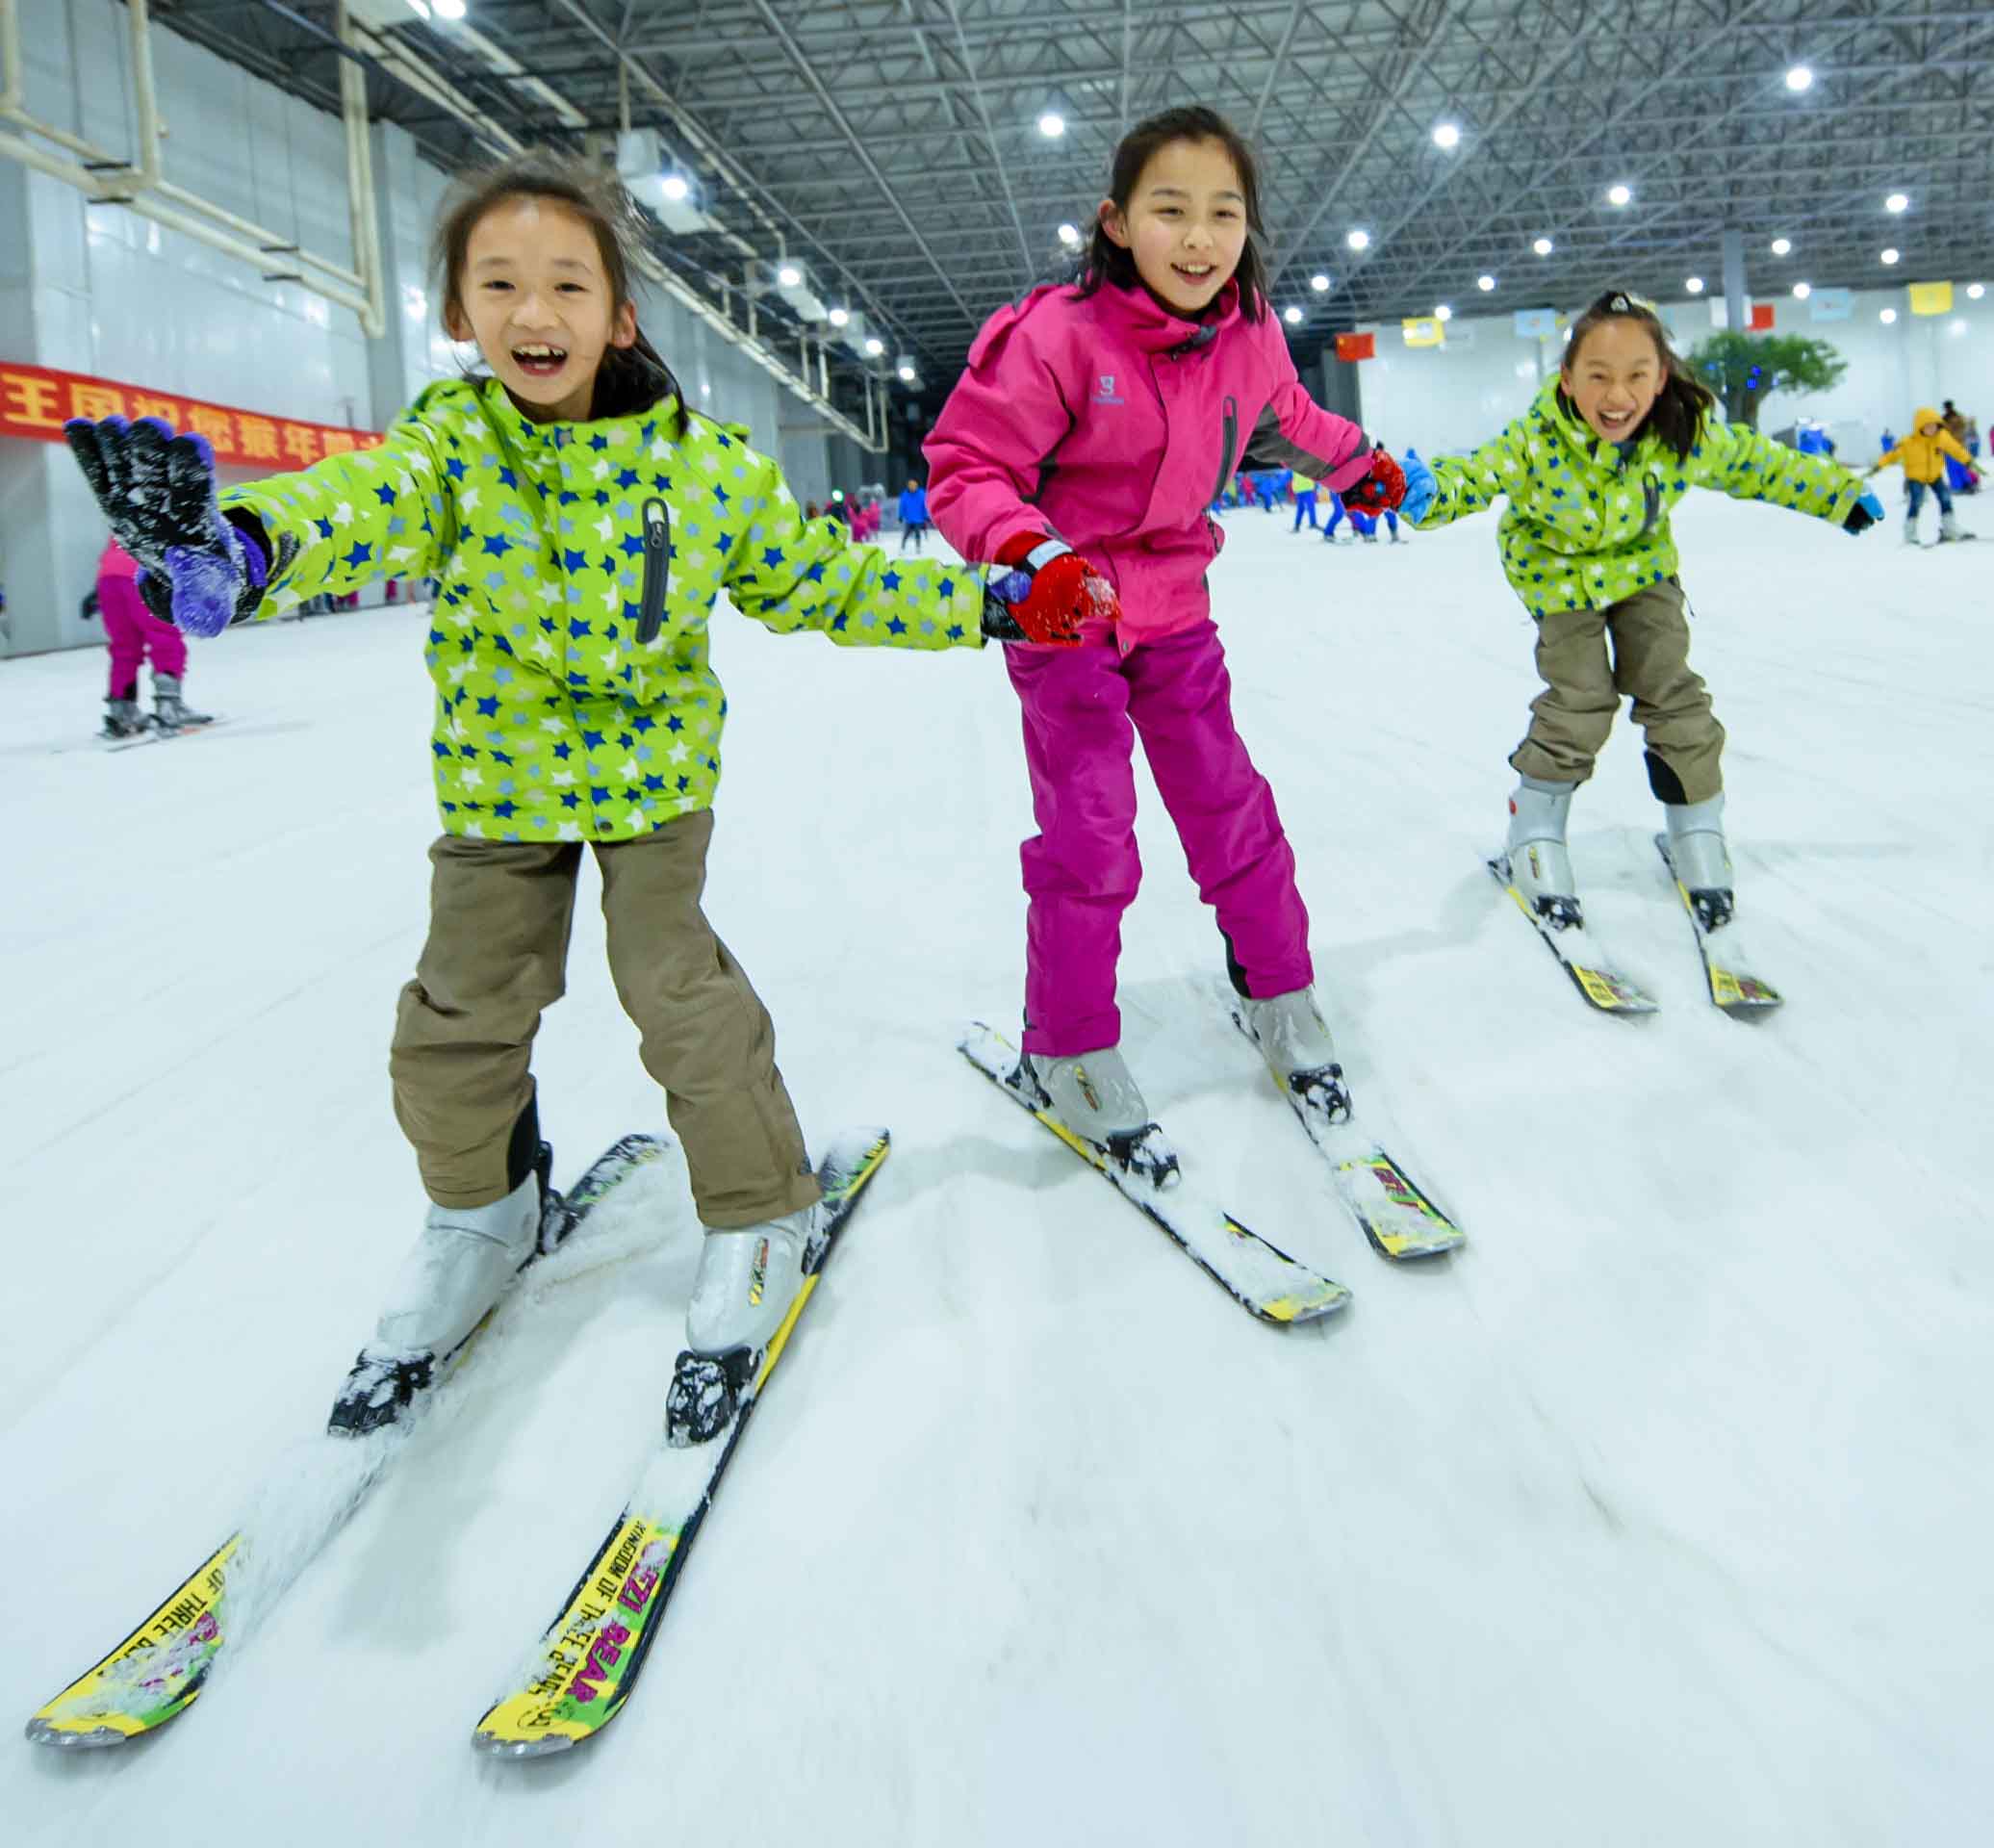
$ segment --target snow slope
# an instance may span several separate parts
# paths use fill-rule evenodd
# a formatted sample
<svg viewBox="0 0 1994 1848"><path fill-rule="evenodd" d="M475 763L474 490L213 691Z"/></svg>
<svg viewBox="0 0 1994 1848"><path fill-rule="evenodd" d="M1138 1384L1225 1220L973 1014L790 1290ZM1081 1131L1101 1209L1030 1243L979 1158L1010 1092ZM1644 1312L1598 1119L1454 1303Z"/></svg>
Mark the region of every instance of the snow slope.
<svg viewBox="0 0 1994 1848"><path fill-rule="evenodd" d="M111 1755L0 1747L7 1841L538 1843L583 1828L604 1841L886 1843L1957 1844L1984 1841L1994 1792L1989 1180L1994 606L1977 546L1922 553L1704 496L1679 514L1700 665L1724 718L1742 918L1786 1010L1754 1027L1708 1007L1690 933L1648 837L1660 821L1624 725L1573 811L1572 849L1596 929L1665 1008L1647 1023L1593 1016L1485 874L1533 687L1529 625L1498 578L1493 524L1334 552L1258 511L1235 513L1215 587L1244 732L1279 794L1313 909L1319 984L1357 1088L1471 1234L1439 1268L1388 1268L1341 1217L1315 1156L1231 1028L1200 997L1221 952L1145 781L1146 887L1127 925L1126 1045L1170 1134L1245 1219L1357 1290L1346 1315L1299 1332L1258 1326L953 1052L961 1019L1016 1020L1023 926L1014 848L1030 827L1014 705L996 659L839 651L723 617L715 653L733 700L708 910L770 1004L805 1127L888 1121L896 1149L819 1292L708 1527L632 1707L589 1753L529 1765L474 1757L471 1727L588 1558L657 1425L698 1239L675 1158L598 1228L641 1255L538 1292L470 1360L457 1395L197 1707L155 1740ZM282 626L196 646L189 691L233 722L210 735L110 757L91 750L102 659L69 654L0 665L0 777L13 850L0 890L0 1210L10 1237L0 1382L2 1707L21 1719L135 1623L218 1540L266 1470L319 1424L422 1207L388 1102L385 1043L424 928L430 808L420 617L404 610ZM562 1003L538 1041L543 1116L568 1178L623 1130L664 1124L606 976L589 870Z"/></svg>

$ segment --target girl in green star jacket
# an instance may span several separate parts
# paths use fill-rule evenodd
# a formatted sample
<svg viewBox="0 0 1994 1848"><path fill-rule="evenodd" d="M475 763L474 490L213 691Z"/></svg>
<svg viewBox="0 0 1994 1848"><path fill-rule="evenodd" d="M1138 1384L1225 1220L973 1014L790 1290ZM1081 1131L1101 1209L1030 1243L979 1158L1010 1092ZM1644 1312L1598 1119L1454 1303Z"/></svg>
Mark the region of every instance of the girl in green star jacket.
<svg viewBox="0 0 1994 1848"><path fill-rule="evenodd" d="M628 279L634 208L613 181L542 154L472 177L447 207L436 241L446 331L476 343L491 374L430 386L379 446L216 496L206 445L144 422L72 424L69 438L106 510L144 567L147 602L200 633L386 575L440 579L425 655L436 691L432 762L445 834L434 843L430 936L399 1003L390 1064L396 1116L415 1148L431 1211L335 1418L361 1429L391 1419L436 1361L461 1344L537 1247L547 1178L528 1057L542 1011L558 997L583 844L600 863L611 973L685 1151L704 1241L687 1342L702 1356L756 1351L792 1301L819 1192L775 1057L770 1015L700 909L727 704L708 659L707 619L720 594L776 631L817 630L842 646L979 647L984 598L976 573L853 549L839 522L804 520L775 463L748 447L747 432L695 412L637 328Z"/></svg>
<svg viewBox="0 0 1994 1848"><path fill-rule="evenodd" d="M1567 809L1575 787L1590 776L1623 697L1645 731L1649 785L1666 809L1672 861L1706 930L1726 924L1732 910L1732 874L1723 831L1720 758L1725 736L1702 680L1688 665L1689 632L1668 510L1694 485L1804 512L1860 533L1881 516L1881 506L1847 470L1710 416L1715 400L1674 352L1660 319L1623 292L1601 295L1574 323L1559 374L1544 386L1530 411L1467 458L1407 465L1407 508L1430 483L1432 499L1413 524L1430 529L1509 499L1497 531L1506 578L1538 623L1536 663L1544 682L1527 734L1509 759L1521 780L1509 804L1508 880L1538 917L1557 931L1583 924L1565 841Z"/></svg>

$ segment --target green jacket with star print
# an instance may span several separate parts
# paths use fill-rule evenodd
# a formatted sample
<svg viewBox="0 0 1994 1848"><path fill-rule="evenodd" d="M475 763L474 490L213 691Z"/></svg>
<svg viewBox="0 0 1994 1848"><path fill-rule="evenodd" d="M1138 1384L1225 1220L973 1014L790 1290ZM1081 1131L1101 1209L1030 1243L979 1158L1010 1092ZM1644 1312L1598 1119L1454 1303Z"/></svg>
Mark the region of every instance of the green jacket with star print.
<svg viewBox="0 0 1994 1848"><path fill-rule="evenodd" d="M1801 453L1745 427L1709 419L1686 460L1651 434L1619 446L1598 437L1563 395L1555 375L1541 391L1529 411L1468 457L1429 463L1437 483L1436 497L1419 526L1431 529L1488 507L1499 495L1509 498L1497 533L1507 581L1538 619L1555 611L1606 607L1676 574L1679 562L1668 512L1692 486L1704 486L1841 523L1864 491L1861 480L1826 458Z"/></svg>
<svg viewBox="0 0 1994 1848"><path fill-rule="evenodd" d="M431 752L442 823L448 834L512 840L626 840L714 802L727 702L709 661L708 616L723 591L738 609L776 630L818 629L842 646L981 647L981 576L936 563L892 563L881 552L853 547L841 523L803 518L775 463L748 447L746 429L716 424L668 397L644 414L593 422L537 424L524 417L497 380L454 380L426 388L376 447L223 493L222 506L254 514L275 548L259 619L281 614L320 592L339 594L381 576L440 579L425 656L438 696ZM660 629L648 644L636 638L645 585L646 502L662 502L669 526Z"/></svg>

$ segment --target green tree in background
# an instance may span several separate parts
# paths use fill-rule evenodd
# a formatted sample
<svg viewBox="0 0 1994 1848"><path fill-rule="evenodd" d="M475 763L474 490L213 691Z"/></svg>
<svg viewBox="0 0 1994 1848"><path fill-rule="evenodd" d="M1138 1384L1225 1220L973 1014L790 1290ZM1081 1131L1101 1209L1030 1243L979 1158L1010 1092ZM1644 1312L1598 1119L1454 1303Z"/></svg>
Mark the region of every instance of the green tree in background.
<svg viewBox="0 0 1994 1848"><path fill-rule="evenodd" d="M1847 362L1830 343L1792 334L1756 334L1727 330L1710 334L1692 350L1687 361L1696 377L1715 393L1730 421L1756 429L1758 411L1765 398L1776 391L1808 393L1830 389L1846 373Z"/></svg>

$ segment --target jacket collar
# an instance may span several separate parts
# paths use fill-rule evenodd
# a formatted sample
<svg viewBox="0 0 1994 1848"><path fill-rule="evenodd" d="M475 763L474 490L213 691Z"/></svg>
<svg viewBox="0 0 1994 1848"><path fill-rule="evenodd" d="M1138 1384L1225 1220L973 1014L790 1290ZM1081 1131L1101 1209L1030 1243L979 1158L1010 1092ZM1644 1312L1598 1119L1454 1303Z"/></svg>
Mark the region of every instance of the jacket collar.
<svg viewBox="0 0 1994 1848"><path fill-rule="evenodd" d="M1544 416L1570 447L1589 461L1603 461L1623 468L1635 458L1646 439L1640 436L1616 445L1597 435L1563 391L1560 374L1554 373L1540 391L1537 403Z"/></svg>
<svg viewBox="0 0 1994 1848"><path fill-rule="evenodd" d="M524 456L531 457L572 450L580 455L626 458L643 452L660 438L669 443L677 442L685 421L678 398L669 396L641 415L584 422L539 423L524 416L498 378L489 378L481 382L480 398L487 415Z"/></svg>
<svg viewBox="0 0 1994 1848"><path fill-rule="evenodd" d="M1110 283L1097 292L1097 298L1104 303L1139 350L1150 353L1195 351L1212 344L1240 318L1239 282L1230 279L1203 320L1195 320L1167 308L1138 283L1130 289Z"/></svg>

